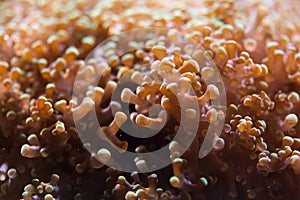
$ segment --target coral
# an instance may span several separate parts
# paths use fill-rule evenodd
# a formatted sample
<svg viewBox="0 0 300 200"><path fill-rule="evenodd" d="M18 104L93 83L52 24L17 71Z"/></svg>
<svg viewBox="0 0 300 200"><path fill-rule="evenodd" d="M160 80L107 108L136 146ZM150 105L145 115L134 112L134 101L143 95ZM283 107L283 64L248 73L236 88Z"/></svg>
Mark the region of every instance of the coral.
<svg viewBox="0 0 300 200"><path fill-rule="evenodd" d="M245 1L159 1L149 0L135 1L129 0L123 1L41 0L13 0L0 2L0 199L48 200L57 199L172 199L288 199L297 198L299 192L300 166L299 104L300 62L300 47L298 18L300 14L295 1L268 0L261 2L257 0ZM106 146L96 145L95 138L118 148L120 154L129 151L137 155L131 162L136 166L136 172L128 173L111 168L109 164L118 162L113 151ZM146 162L142 154L158 150L167 145L170 166L148 173L155 163ZM204 158L199 158L199 152L208 135L213 147ZM210 125L217 125L221 121L225 122L220 134L209 135ZM93 123L75 123L79 121L89 122L94 112L101 128L96 130ZM174 140L180 127L187 138L180 140ZM226 109L215 104L226 95ZM190 145L185 149L190 132L196 132ZM158 35L148 33L149 27L161 29ZM137 130L132 133L124 131L128 123ZM129 30L140 30L139 34L130 34L123 37L121 33L134 33ZM125 82L132 82L134 86L119 88ZM87 141L82 140L80 132L87 133ZM213 81L218 75L225 85ZM101 46L94 51L94 57L89 53L101 42ZM78 92L74 98L74 89Z"/></svg>

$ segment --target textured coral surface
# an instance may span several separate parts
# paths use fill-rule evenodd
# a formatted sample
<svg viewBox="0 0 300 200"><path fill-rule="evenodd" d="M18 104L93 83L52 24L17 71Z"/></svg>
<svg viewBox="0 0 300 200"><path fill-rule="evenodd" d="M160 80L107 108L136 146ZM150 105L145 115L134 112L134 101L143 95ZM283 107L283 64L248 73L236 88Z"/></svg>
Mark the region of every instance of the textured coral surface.
<svg viewBox="0 0 300 200"><path fill-rule="evenodd" d="M300 31L299 20L300 14L298 1L258 0L183 1L129 0L120 1L108 0L1 0L0 8L0 200L47 200L60 199L65 200L124 199L129 200L146 199L178 200L277 199L300 199L300 127L298 121L300 110ZM154 163L148 163L139 155L132 161L138 170L128 174L110 167L104 163L117 162L109 149L101 145L91 151L91 144L81 140L78 130L92 129L88 124L75 125L74 118L89 120L93 107L102 130L92 132L92 137L112 144L124 151L139 153L152 152L167 145L169 153L169 165L159 170L145 173ZM143 41L132 35L125 41L117 37L103 44L94 58L86 59L87 55L102 41L135 28L150 28L162 28L163 34L158 37L146 35ZM218 123L225 120L221 134L211 137L213 148L203 159L198 157L199 150L208 132L209 125ZM145 130L158 130L157 135L147 138L138 138L127 133L120 128L129 121ZM173 140L180 126L188 134L195 122L199 129L186 152L181 152L186 142ZM136 84L136 88L123 88L118 92L120 97L118 101L112 99L113 92L125 79ZM71 98L76 77L82 77L84 89L78 98ZM226 95L226 110L215 106L213 102ZM209 81L219 74L224 84L224 93L219 85ZM94 74L101 74L101 80L95 85L90 83ZM130 52L120 52L120 43L131 48ZM126 103L131 105L129 115L121 108ZM188 42L180 43L177 33L183 34ZM198 109L191 107L195 101ZM160 105L158 110L152 105ZM117 111L113 116L112 109Z"/></svg>

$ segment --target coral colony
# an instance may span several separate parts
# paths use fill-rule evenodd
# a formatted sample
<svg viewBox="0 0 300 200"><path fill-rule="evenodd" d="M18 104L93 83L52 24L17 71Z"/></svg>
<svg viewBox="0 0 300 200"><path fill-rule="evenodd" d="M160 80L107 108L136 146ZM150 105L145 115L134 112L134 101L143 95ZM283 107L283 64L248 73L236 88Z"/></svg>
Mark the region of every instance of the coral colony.
<svg viewBox="0 0 300 200"><path fill-rule="evenodd" d="M77 0L5 0L0 2L0 167L0 200L55 200L92 200L96 199L129 200L161 200L252 199L264 200L273 199L300 199L300 127L298 121L300 110L300 47L299 4L295 1L266 0L234 1L161 1L151 0L133 1L93 0L89 1ZM141 155L132 161L138 170L128 173L105 164L118 161L109 148L103 147L90 151L91 144L81 141L79 130L90 129L90 124L75 125L74 115L79 119L89 119L93 107L102 130L94 131L95 137L114 145L123 151L137 153L152 152L167 145L169 164L160 169L149 172L153 163L146 162ZM129 37L125 43L133 50L120 53L118 35L123 32L150 27L168 29L165 33L158 37L151 36L142 42L136 37ZM220 135L212 137L214 146L202 159L197 156L211 124L217 124L219 120L224 120ZM90 78L94 74L102 74L100 81L95 85L86 85L87 90L78 98L71 98L76 77ZM146 130L157 130L156 134L148 138L133 137L121 128L129 121ZM197 127L194 138L185 152L180 153L186 142L173 140L182 125L187 133L195 121ZM113 92L124 78L136 84L135 88L120 88L118 101L112 99ZM212 102L226 95L226 111L214 106ZM112 37L92 58L86 59L89 53L101 42ZM209 82L219 72L224 84L224 93L219 85ZM178 33L183 34L189 41L180 46L176 39ZM130 104L129 115L121 108L124 103ZM206 63L212 60L216 67L212 68ZM199 110L190 107L195 101ZM202 48L193 49L193 42Z"/></svg>

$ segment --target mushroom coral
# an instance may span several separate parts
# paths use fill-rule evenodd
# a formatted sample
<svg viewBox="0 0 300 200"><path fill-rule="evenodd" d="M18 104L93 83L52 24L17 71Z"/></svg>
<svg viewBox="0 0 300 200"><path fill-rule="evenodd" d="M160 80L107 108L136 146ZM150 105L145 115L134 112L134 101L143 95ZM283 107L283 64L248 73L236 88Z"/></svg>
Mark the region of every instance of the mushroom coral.
<svg viewBox="0 0 300 200"><path fill-rule="evenodd" d="M127 199L287 199L298 198L300 174L300 140L298 118L299 109L300 57L299 50L300 46L298 2L292 1L269 0L261 2L257 0L245 1L160 1L149 0L103 1L61 0L5 1L0 1L0 160L0 199L46 199ZM133 161L138 170L131 173L123 172L110 167L106 163L117 162L110 150L103 146L93 149L91 143L81 141L79 130L93 129L93 125L87 124L74 125L76 121L89 118L94 109L101 131L94 131L92 136L116 146L123 152L128 151L140 154L154 151L168 145L170 165L150 173L151 163L147 163L141 155ZM213 147L204 158L198 158L199 149L207 136L210 124L216 124L221 120L226 121L219 135L212 135ZM136 28L145 29L150 27L168 29L161 35L155 38L146 34L143 41L131 35L126 41L118 40L118 36ZM196 124L198 128L190 145L185 152L185 141L173 141L180 126L187 132ZM131 135L122 129L128 121L144 130L155 130L157 134L148 138ZM71 98L76 78L84 79L78 98ZM135 87L120 88L118 102L112 97L123 81L133 82ZM226 111L212 104L218 100L226 94ZM224 94L220 85L210 82L219 72L224 84ZM94 58L85 59L98 43L112 38L95 51ZM179 33L184 35L188 43L182 44L176 40ZM102 74L96 85L91 84L94 74ZM126 45L132 49L128 52L122 52L121 45ZM122 106L130 104L130 114L124 111ZM192 107L196 101L197 110Z"/></svg>

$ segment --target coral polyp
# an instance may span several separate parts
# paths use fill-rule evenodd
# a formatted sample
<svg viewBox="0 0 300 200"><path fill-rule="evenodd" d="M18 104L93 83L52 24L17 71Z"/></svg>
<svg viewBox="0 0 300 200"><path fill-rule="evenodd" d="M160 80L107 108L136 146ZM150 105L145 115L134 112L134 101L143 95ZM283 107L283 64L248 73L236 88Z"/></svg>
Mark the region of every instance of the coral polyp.
<svg viewBox="0 0 300 200"><path fill-rule="evenodd" d="M299 17L298 2L274 0L260 1L161 1L147 0L105 1L59 0L47 1L5 0L0 3L0 199L46 200L63 199L123 199L127 200L150 199L174 200L229 199L298 199L300 175L300 137L299 133L300 91Z"/></svg>

